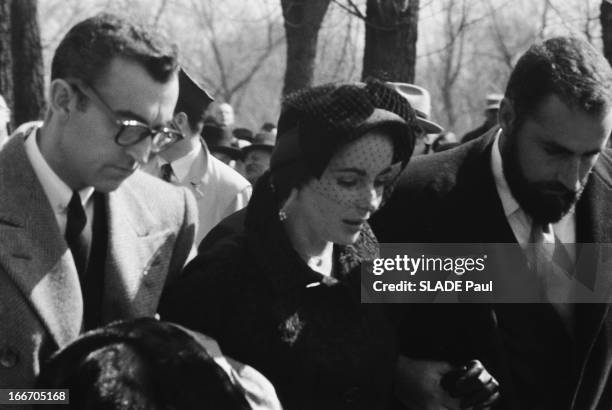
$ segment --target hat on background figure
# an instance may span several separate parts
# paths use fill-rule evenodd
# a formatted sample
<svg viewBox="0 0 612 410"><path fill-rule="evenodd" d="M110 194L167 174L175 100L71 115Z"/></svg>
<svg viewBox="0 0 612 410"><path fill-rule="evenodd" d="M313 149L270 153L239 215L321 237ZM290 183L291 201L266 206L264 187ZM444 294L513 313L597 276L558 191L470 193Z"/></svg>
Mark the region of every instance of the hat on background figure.
<svg viewBox="0 0 612 410"><path fill-rule="evenodd" d="M429 120L431 113L431 100L430 93L425 88L408 83L394 82L388 82L398 93L408 100L411 107L415 110L418 122L427 134L437 134L443 132L443 127Z"/></svg>
<svg viewBox="0 0 612 410"><path fill-rule="evenodd" d="M275 135L276 137L277 132L277 128L276 124L269 122L265 122L261 127L261 131L268 132L269 132Z"/></svg>
<svg viewBox="0 0 612 410"><path fill-rule="evenodd" d="M243 140L247 141L251 143L253 142L253 133L250 129L244 128L234 128L232 132L234 136L235 137L239 140Z"/></svg>
<svg viewBox="0 0 612 410"><path fill-rule="evenodd" d="M485 110L499 110L501 102L504 97L504 95L503 94L495 93L490 93L492 94L487 94L486 99L486 106Z"/></svg>
<svg viewBox="0 0 612 410"><path fill-rule="evenodd" d="M203 88L182 68L179 70L179 96L174 111L175 113L184 112L192 121L194 123L204 120L204 116L207 109L210 104L214 100L210 94Z"/></svg>
<svg viewBox="0 0 612 410"><path fill-rule="evenodd" d="M229 128L220 126L215 123L205 123L202 129L202 135L209 149L212 153L217 152L223 153L235 160L242 159L242 153L239 148L238 143L236 139Z"/></svg>
<svg viewBox="0 0 612 410"><path fill-rule="evenodd" d="M242 148L242 151L245 156L250 152L258 149L267 151L271 153L274 149L276 142L276 135L271 132L258 132L255 136L251 145L246 146Z"/></svg>

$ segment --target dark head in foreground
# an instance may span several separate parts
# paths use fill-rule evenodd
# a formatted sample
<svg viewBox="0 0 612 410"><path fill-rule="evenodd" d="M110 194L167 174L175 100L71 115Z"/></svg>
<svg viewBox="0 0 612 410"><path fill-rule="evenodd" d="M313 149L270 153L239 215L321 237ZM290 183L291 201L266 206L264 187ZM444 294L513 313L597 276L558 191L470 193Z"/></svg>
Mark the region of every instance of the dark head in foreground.
<svg viewBox="0 0 612 410"><path fill-rule="evenodd" d="M38 380L38 388L55 389L70 389L70 406L50 406L46 408L89 410L129 410L248 409L249 407L241 393L231 383L226 373L216 364L203 347L189 332L178 326L148 318L117 322L98 330L88 332L52 356L43 368Z"/></svg>

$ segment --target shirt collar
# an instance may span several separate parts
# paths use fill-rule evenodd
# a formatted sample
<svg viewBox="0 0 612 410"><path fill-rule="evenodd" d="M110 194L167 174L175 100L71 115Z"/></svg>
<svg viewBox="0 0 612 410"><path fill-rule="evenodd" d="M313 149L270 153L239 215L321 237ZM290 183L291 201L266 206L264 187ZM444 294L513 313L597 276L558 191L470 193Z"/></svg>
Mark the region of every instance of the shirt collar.
<svg viewBox="0 0 612 410"><path fill-rule="evenodd" d="M188 153L186 155L171 162L172 171L179 181L183 182L188 176L194 161L197 159L202 149L201 144L196 144L194 148ZM158 156L158 160L160 166L168 162L164 160L161 156Z"/></svg>
<svg viewBox="0 0 612 410"><path fill-rule="evenodd" d="M499 146L499 142L502 130L501 129L496 132L492 148L491 165L493 174L498 193L503 206L506 217L508 217L520 209L520 206L514 197L511 192L503 171L503 164Z"/></svg>
<svg viewBox="0 0 612 410"><path fill-rule="evenodd" d="M499 141L502 130L500 129L496 133L492 148L491 165L498 194L501 201L506 216L519 242L524 244L528 239L530 230L533 222L531 217L523 211L511 192L503 171L503 162L499 147ZM575 207L558 222L551 225L552 230L544 235L548 235L548 241L554 243L553 231L563 243L575 243ZM523 225L523 231L520 232L516 230L514 224Z"/></svg>
<svg viewBox="0 0 612 410"><path fill-rule="evenodd" d="M53 170L43 156L38 146L37 139L38 131L39 127L33 127L26 136L25 145L25 149L37 177L41 184L54 212L65 212L72 196L72 190ZM94 191L94 187L87 187L79 190L79 193L83 207L85 208L87 203Z"/></svg>

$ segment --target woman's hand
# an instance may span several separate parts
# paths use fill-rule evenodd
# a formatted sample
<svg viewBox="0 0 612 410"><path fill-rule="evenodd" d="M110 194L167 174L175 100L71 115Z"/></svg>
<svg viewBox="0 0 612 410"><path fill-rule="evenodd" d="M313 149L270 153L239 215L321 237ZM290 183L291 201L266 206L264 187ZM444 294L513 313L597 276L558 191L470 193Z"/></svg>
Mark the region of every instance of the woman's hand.
<svg viewBox="0 0 612 410"><path fill-rule="evenodd" d="M442 387L453 397L461 399L461 409L482 409L487 408L494 404L500 397L499 388L499 384L492 375L488 372L480 361L476 360L472 360L460 369L448 372L441 380Z"/></svg>
<svg viewBox="0 0 612 410"><path fill-rule="evenodd" d="M407 409L414 410L460 410L460 399L452 397L447 390L442 387L441 380L448 374L454 370L453 366L449 362L426 360L412 359L405 356L400 356L396 368L396 377L395 386L396 396Z"/></svg>

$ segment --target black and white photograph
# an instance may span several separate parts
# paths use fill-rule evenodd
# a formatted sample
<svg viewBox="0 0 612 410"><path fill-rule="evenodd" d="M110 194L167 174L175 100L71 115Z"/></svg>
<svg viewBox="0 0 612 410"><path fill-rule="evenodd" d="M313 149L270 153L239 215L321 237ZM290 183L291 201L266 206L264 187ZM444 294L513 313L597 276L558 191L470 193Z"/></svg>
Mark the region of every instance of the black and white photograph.
<svg viewBox="0 0 612 410"><path fill-rule="evenodd" d="M612 410L612 0L0 0L0 410L151 410Z"/></svg>

